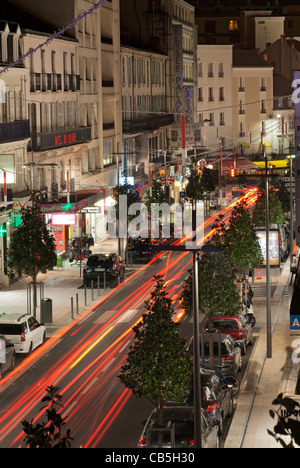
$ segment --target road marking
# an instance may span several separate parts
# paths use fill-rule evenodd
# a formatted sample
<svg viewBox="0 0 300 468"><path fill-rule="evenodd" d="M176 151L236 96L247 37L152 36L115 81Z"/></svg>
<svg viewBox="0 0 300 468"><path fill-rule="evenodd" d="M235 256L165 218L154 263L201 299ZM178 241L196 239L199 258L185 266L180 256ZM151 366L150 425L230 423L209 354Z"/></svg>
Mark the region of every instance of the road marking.
<svg viewBox="0 0 300 468"><path fill-rule="evenodd" d="M91 381L89 385L82 391L81 395L85 395L97 381L98 379L98 377L97 377L92 381Z"/></svg>
<svg viewBox="0 0 300 468"><path fill-rule="evenodd" d="M127 323L140 311L138 310L129 310L124 314L116 321L119 323Z"/></svg>
<svg viewBox="0 0 300 468"><path fill-rule="evenodd" d="M124 346L119 350L119 353L121 353L128 347L131 342L131 340L128 340Z"/></svg>
<svg viewBox="0 0 300 468"><path fill-rule="evenodd" d="M76 405L79 402L75 401L69 406L69 408L63 413L62 417L63 419L66 418L66 417Z"/></svg>
<svg viewBox="0 0 300 468"><path fill-rule="evenodd" d="M112 358L109 362L102 370L102 372L105 372L108 368L115 360L115 358Z"/></svg>
<svg viewBox="0 0 300 468"><path fill-rule="evenodd" d="M113 310L108 310L104 312L102 316L97 319L93 322L94 324L101 323L105 323L118 311L115 309Z"/></svg>

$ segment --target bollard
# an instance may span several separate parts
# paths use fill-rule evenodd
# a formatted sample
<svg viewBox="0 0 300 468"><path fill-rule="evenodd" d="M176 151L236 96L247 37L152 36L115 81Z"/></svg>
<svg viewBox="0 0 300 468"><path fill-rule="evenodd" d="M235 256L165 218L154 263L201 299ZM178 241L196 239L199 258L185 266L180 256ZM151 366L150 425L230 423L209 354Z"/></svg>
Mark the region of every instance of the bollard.
<svg viewBox="0 0 300 468"><path fill-rule="evenodd" d="M73 306L73 297L71 297L71 318L74 319Z"/></svg>
<svg viewBox="0 0 300 468"><path fill-rule="evenodd" d="M102 295L101 294L100 289L100 277L98 274L97 279L98 292L98 296Z"/></svg>
<svg viewBox="0 0 300 468"><path fill-rule="evenodd" d="M92 279L91 283L92 297L92 301L94 301L94 282Z"/></svg>
<svg viewBox="0 0 300 468"><path fill-rule="evenodd" d="M85 306L87 306L87 291L86 284L84 284L84 292Z"/></svg>
<svg viewBox="0 0 300 468"><path fill-rule="evenodd" d="M79 314L79 295L80 294L76 293L76 312L78 316Z"/></svg>
<svg viewBox="0 0 300 468"><path fill-rule="evenodd" d="M106 291L106 273L104 270L104 291Z"/></svg>

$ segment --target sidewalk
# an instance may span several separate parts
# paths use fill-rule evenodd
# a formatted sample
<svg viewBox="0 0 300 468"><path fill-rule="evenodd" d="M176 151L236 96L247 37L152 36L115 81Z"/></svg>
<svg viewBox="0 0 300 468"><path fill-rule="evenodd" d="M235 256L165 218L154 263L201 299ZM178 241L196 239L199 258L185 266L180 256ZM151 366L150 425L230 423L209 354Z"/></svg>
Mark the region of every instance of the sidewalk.
<svg viewBox="0 0 300 468"><path fill-rule="evenodd" d="M294 287L289 285L290 275L290 264L288 260L277 283L277 286L271 300L272 314L272 325L275 321L272 339L272 359L266 358L267 341L266 334L266 297L254 297L253 304L257 323L255 329L259 329L261 333L257 337L241 388L235 413L223 448L282 448L267 432L267 429L273 430L276 423L270 416L269 412L272 408L272 402L279 393L288 391L289 397L294 398L296 383L295 375L299 373L299 365L293 365L290 354L287 349L297 337L290 334L290 305Z"/></svg>
<svg viewBox="0 0 300 468"><path fill-rule="evenodd" d="M44 283L44 298L50 298L52 301L52 324L45 324L47 329L47 337L51 336L60 328L70 323L73 319L77 317L76 294L78 294L78 312L79 314L97 302L106 292L102 289L100 290L101 296L98 296L98 291L95 287L94 294L94 300L92 300L92 292L90 288L87 289L87 303L85 306L85 300L82 274L80 275L80 263L70 263L68 259L63 262L63 268L54 267L52 271L48 270L46 274L38 274L38 282ZM0 313L27 313L27 285L31 282L31 278L24 277L13 283L10 287L0 289ZM92 248L92 252L117 252L117 239L108 239ZM38 286L38 297L37 320L40 321L40 291ZM126 277L138 268L134 264L126 269ZM73 318L71 311L71 299L73 296ZM81 262L83 267L85 262Z"/></svg>

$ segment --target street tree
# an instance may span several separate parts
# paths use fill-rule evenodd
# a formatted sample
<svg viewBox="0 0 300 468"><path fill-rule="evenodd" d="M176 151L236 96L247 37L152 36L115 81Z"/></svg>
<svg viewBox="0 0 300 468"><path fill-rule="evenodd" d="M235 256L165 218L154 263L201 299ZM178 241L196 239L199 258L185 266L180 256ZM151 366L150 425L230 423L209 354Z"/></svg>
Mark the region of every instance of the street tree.
<svg viewBox="0 0 300 468"><path fill-rule="evenodd" d="M231 263L226 253L221 252L219 253L204 253L199 257L198 266L199 302L199 310L208 317L208 329L209 333L213 333L212 322L213 316L216 314L231 316L238 313L240 305L240 298L236 282L236 276ZM189 270L189 274L184 283L183 287L183 291L181 295L181 306L186 312L191 315L193 310L193 271ZM212 369L213 367L213 346L211 338L210 343L210 363Z"/></svg>
<svg viewBox="0 0 300 468"><path fill-rule="evenodd" d="M186 199L192 203L196 203L198 201L203 200L205 196L204 194L204 190L203 186L201 182L201 177L197 170L193 167L191 167L190 174L186 188Z"/></svg>
<svg viewBox="0 0 300 468"><path fill-rule="evenodd" d="M135 333L134 344L130 347L126 364L121 368L121 372L118 377L124 385L132 391L135 396L147 399L159 410L159 426L163 425L163 410L166 400L173 400L178 403L185 401L191 388L192 376L193 371L190 354L187 349L186 342L180 335L180 324L173 322L174 311L171 300L168 296L163 276L159 275L154 277L155 287L151 294L151 299L145 302L147 313L143 314L142 319L133 329Z"/></svg>
<svg viewBox="0 0 300 468"><path fill-rule="evenodd" d="M63 436L63 430L66 424L65 420L61 415L59 411L63 408L62 402L62 396L58 393L59 388L52 385L46 388L46 396L42 398L42 403L46 404L39 410L44 412L46 409L46 414L47 418L46 421L34 423L34 420L28 421L26 420L22 421L23 430L26 435L24 440L26 448L71 448L71 444L72 438L70 429L67 429Z"/></svg>
<svg viewBox="0 0 300 468"><path fill-rule="evenodd" d="M263 259L259 242L252 220L251 213L244 200L242 200L233 209L229 222L229 226L226 226L221 215L214 226L215 232L211 240L212 243L226 252L227 257L232 264L240 282L245 275L247 270L259 267L263 264Z"/></svg>
<svg viewBox="0 0 300 468"><path fill-rule="evenodd" d="M168 201L168 199L160 179L153 179L152 184L152 190L148 189L145 200L145 204L147 208L149 215L151 215L151 205L154 204L159 204L159 205Z"/></svg>
<svg viewBox="0 0 300 468"><path fill-rule="evenodd" d="M280 201L278 198L276 190L272 187L270 187L269 192L269 217L270 225L281 225L284 221L284 212ZM261 187L256 204L253 211L253 222L256 227L266 227L265 194L265 189Z"/></svg>
<svg viewBox="0 0 300 468"><path fill-rule="evenodd" d="M42 196L41 192L32 191L30 197L30 204L22 210L22 224L13 235L11 241L8 253L8 260L7 262L9 277L13 279L17 271L21 271L32 278L33 288L33 314L36 318L37 298L37 278L39 273L44 269L48 267L52 267L57 261L55 238L48 229L46 224L43 219L40 204Z"/></svg>
<svg viewBox="0 0 300 468"><path fill-rule="evenodd" d="M120 216L120 196L127 196L127 208L134 204L140 202L140 198L138 192L133 185L126 183L125 184L114 187L113 197L115 204L114 209L115 207L115 212L116 218L114 221L116 227L118 224L118 231L120 228L120 222L119 224ZM127 236L126 244L125 248L126 256L126 262L128 266L128 252L130 245L129 237ZM134 217L127 214L127 220L126 218L127 225ZM126 230L128 234L128 229L126 229Z"/></svg>

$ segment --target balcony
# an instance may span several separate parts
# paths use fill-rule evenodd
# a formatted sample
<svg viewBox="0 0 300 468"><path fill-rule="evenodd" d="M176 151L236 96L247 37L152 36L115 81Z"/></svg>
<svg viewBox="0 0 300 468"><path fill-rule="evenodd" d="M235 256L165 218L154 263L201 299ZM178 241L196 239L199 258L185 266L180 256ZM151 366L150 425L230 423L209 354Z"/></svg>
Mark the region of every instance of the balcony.
<svg viewBox="0 0 300 468"><path fill-rule="evenodd" d="M174 122L174 118L173 114L156 114L155 116L147 117L134 118L130 120L123 120L123 133L133 133L146 131L150 130L151 131L159 129L161 127L170 125Z"/></svg>
<svg viewBox="0 0 300 468"><path fill-rule="evenodd" d="M91 127L80 127L74 129L64 130L62 131L58 130L54 132L42 133L33 133L31 136L31 149L34 151L43 151L63 147L79 144L91 141Z"/></svg>
<svg viewBox="0 0 300 468"><path fill-rule="evenodd" d="M62 74L42 73L30 73L30 92L53 92L62 91ZM68 75L63 75L64 83L64 91L80 91L80 75L66 74Z"/></svg>
<svg viewBox="0 0 300 468"><path fill-rule="evenodd" d="M0 143L3 143L23 140L29 138L30 138L29 120L24 120L20 121L16 121L5 123L0 123Z"/></svg>

